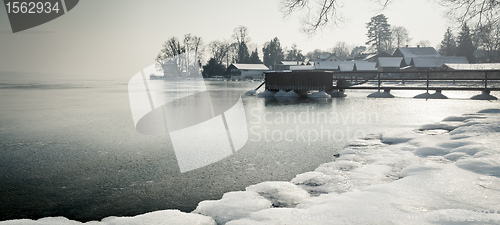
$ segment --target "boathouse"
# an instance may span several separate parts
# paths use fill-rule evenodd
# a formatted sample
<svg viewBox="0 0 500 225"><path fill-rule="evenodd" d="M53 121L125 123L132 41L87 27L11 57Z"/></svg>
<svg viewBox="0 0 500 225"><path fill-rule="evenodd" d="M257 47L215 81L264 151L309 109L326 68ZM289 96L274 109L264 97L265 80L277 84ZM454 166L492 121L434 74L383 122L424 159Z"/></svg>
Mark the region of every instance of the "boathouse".
<svg viewBox="0 0 500 225"><path fill-rule="evenodd" d="M241 78L263 78L264 76L264 72L269 70L269 68L263 64L241 64L233 63L227 68L227 72L232 78L236 77Z"/></svg>

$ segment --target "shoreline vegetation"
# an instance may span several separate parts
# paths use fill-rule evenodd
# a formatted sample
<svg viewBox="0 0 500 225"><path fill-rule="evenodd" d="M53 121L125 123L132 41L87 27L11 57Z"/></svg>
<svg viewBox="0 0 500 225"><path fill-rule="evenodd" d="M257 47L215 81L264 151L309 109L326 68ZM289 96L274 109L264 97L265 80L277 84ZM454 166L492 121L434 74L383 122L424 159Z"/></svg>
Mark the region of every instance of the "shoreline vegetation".
<svg viewBox="0 0 500 225"><path fill-rule="evenodd" d="M500 136L500 109L485 109L476 113L457 116L450 116L437 123L424 125L410 133L393 133L389 131L352 141L340 152L334 161L320 165L316 170L296 175L290 182L282 181L267 181L247 187L245 191L228 192L219 200L208 200L200 202L194 212L186 213L177 210L167 210L157 211L131 217L107 217L100 221L93 221L82 223L61 217L51 217L34 220L23 219L0 222L1 225L34 224L195 224L224 224L231 225L254 224L352 224L383 223L406 224L465 223L500 224L500 167L498 143Z"/></svg>

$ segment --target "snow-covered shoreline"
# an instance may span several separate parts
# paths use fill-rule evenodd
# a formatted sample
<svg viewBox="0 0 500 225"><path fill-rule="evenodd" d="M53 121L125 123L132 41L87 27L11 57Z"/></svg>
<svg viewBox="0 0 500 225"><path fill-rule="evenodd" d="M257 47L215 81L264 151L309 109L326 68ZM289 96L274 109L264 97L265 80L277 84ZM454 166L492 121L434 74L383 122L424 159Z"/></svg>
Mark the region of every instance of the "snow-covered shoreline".
<svg viewBox="0 0 500 225"><path fill-rule="evenodd" d="M230 225L253 224L457 224L500 224L500 121L500 109L487 109L477 113L458 116L451 116L438 123L423 125L420 129L410 133L396 133L389 131L351 142L334 161L320 165L315 171L299 174L289 182L277 181L269 181L247 187L245 191L227 192L220 200L201 201L192 213L184 213L177 210L166 210L153 212L131 217L109 217L99 221L92 221L85 224L226 224ZM15 220L0 222L0 224L83 224L62 217L35 220Z"/></svg>

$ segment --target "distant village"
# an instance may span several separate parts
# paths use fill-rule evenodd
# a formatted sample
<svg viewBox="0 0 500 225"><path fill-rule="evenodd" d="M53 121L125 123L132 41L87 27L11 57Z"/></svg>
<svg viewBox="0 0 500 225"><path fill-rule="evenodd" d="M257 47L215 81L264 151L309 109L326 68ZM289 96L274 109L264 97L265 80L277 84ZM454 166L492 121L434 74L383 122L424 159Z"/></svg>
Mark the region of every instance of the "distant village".
<svg viewBox="0 0 500 225"><path fill-rule="evenodd" d="M429 41L418 41L416 46L408 46L410 41L409 32L404 26L391 26L384 15L380 14L371 18L366 27L368 31L366 45L351 46L344 42L338 42L333 49L325 51L317 49L304 55L294 43L289 49L282 47L278 38L274 38L264 44L261 53L263 58L259 57L259 48L249 47L248 28L241 26L234 29L231 41L212 41L208 45L204 45L201 37L186 34L183 39L172 37L164 43L156 59L157 70L164 73L151 76L151 79L191 79L196 77L200 78L218 80L242 80L263 79L266 71L324 71L343 72L358 71L390 73L394 74L400 71L416 72L442 70L500 70L500 64L491 62L500 62L500 49L491 46L499 40L491 32L472 33L466 23L462 24L458 37L454 36L451 28L447 29L438 51L430 45ZM208 49L210 57L208 61L203 60L204 49Z"/></svg>
<svg viewBox="0 0 500 225"><path fill-rule="evenodd" d="M272 66L268 67L263 64L243 64L233 63L227 68L226 72L229 76L228 78L233 80L238 79L261 79L266 71L295 71L299 70L306 71L339 71L343 72L354 71L366 71L395 73L399 71L418 71L441 70L462 70L467 69L471 70L490 69L500 69L500 63L469 64L467 58L462 56L442 56L432 47L418 47L399 47L392 55L386 52L370 54L360 54L357 58L347 61L333 54L322 54L319 58L307 61L282 61Z"/></svg>

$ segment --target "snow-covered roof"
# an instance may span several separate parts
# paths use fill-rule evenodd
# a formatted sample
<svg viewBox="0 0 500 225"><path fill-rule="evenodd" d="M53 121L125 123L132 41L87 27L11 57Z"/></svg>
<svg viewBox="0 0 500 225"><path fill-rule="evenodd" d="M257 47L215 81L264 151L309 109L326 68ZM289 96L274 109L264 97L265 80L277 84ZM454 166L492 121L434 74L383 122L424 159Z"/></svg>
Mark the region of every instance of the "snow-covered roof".
<svg viewBox="0 0 500 225"><path fill-rule="evenodd" d="M295 70L314 70L315 68L315 66L313 65L300 65L298 66L290 66L290 70L294 71Z"/></svg>
<svg viewBox="0 0 500 225"><path fill-rule="evenodd" d="M376 65L378 68L391 67L395 68L399 68L403 59L403 57L379 57Z"/></svg>
<svg viewBox="0 0 500 225"><path fill-rule="evenodd" d="M443 66L443 67L454 70L500 70L500 63L490 63L470 64L463 64L449 63L445 63Z"/></svg>
<svg viewBox="0 0 500 225"><path fill-rule="evenodd" d="M393 56L398 57L437 57L441 55L432 47L400 47L394 52Z"/></svg>
<svg viewBox="0 0 500 225"><path fill-rule="evenodd" d="M375 71L377 70L376 65L378 63L372 62L355 62L355 64L353 70L356 71Z"/></svg>
<svg viewBox="0 0 500 225"><path fill-rule="evenodd" d="M412 58L411 65L417 68L423 68L440 67L444 64L446 63L463 64L467 64L469 63L466 57L448 56L444 57L418 57Z"/></svg>
<svg viewBox="0 0 500 225"><path fill-rule="evenodd" d="M411 63L412 57L403 57L403 61L402 59L400 66L401 67L409 66Z"/></svg>
<svg viewBox="0 0 500 225"><path fill-rule="evenodd" d="M338 65L344 61L322 61L320 62L315 62L315 68L321 70L338 70Z"/></svg>
<svg viewBox="0 0 500 225"><path fill-rule="evenodd" d="M269 68L263 64L243 64L233 63L232 65L238 69L243 70L269 70Z"/></svg>
<svg viewBox="0 0 500 225"><path fill-rule="evenodd" d="M354 61L348 61L344 62L340 62L338 66L338 69L341 71L353 71L354 67Z"/></svg>
<svg viewBox="0 0 500 225"><path fill-rule="evenodd" d="M391 55L389 53L385 52L379 52L381 53L376 53L369 55L362 60L367 61L373 60L371 61L373 61L381 57L391 57Z"/></svg>
<svg viewBox="0 0 500 225"><path fill-rule="evenodd" d="M293 61L281 61L281 64L289 66L295 66L303 64L301 63L303 62Z"/></svg>

